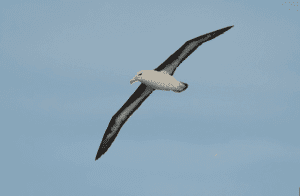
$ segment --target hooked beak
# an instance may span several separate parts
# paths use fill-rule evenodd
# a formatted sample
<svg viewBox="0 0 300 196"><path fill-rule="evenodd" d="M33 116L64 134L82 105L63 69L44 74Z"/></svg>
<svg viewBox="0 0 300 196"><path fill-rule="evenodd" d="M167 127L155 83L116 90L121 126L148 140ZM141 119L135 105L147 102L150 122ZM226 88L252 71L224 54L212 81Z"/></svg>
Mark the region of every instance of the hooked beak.
<svg viewBox="0 0 300 196"><path fill-rule="evenodd" d="M134 77L134 78L130 80L130 84L132 85L134 83L138 81L136 77Z"/></svg>

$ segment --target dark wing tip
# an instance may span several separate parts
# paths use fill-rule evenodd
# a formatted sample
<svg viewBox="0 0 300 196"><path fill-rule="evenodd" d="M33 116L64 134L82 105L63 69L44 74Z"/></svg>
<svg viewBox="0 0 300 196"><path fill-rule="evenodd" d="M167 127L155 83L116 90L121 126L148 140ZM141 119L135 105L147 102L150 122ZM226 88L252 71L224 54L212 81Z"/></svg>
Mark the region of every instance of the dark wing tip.
<svg viewBox="0 0 300 196"><path fill-rule="evenodd" d="M233 25L231 26L230 26L214 31L200 36L190 40L187 42L200 41L201 39L205 39L200 42L200 45L205 42L209 41L215 38L224 33L233 27L235 26Z"/></svg>
<svg viewBox="0 0 300 196"><path fill-rule="evenodd" d="M98 155L95 157L95 161L96 161L103 155Z"/></svg>
<svg viewBox="0 0 300 196"><path fill-rule="evenodd" d="M233 27L235 26L233 25L231 26L230 26L217 30L216 31L205 34L203 37L206 37L206 35L210 35L210 38L209 38L204 42L209 41L220 35L224 33ZM202 37L201 35L200 37Z"/></svg>
<svg viewBox="0 0 300 196"><path fill-rule="evenodd" d="M102 149L101 146L100 146L98 150L97 154L95 158L95 161L99 159L107 150Z"/></svg>
<svg viewBox="0 0 300 196"><path fill-rule="evenodd" d="M231 26L229 26L222 29L224 29L228 30L233 27L235 26L233 25ZM221 30L221 29L220 28L220 30Z"/></svg>
<svg viewBox="0 0 300 196"><path fill-rule="evenodd" d="M189 40L174 53L166 60L154 70L156 71L160 71L164 70L168 72L171 75L173 75L177 67L191 54L201 45L204 43L213 39L224 33L233 27L235 26L233 25L205 34L197 37L193 39Z"/></svg>
<svg viewBox="0 0 300 196"><path fill-rule="evenodd" d="M234 25L230 26L229 26L224 29L228 30L232 28L233 26L234 28Z"/></svg>
<svg viewBox="0 0 300 196"><path fill-rule="evenodd" d="M117 135L116 133L113 138L110 138L110 140L108 139L106 134L105 133L104 138L105 138L107 139L103 139L100 145L97 153L95 159L95 161L99 159L103 154L105 154L113 142Z"/></svg>
<svg viewBox="0 0 300 196"><path fill-rule="evenodd" d="M99 150L95 158L95 162L96 161L103 155L99 153Z"/></svg>
<svg viewBox="0 0 300 196"><path fill-rule="evenodd" d="M220 29L220 30L224 32L232 28L233 27L235 26L233 24L232 26L224 27L226 28Z"/></svg>

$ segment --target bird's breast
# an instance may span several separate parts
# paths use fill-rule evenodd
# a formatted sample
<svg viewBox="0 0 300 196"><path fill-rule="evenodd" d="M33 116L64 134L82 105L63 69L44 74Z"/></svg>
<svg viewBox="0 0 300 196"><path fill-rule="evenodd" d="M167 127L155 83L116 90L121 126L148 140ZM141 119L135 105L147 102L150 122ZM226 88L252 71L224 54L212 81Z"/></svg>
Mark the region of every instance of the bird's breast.
<svg viewBox="0 0 300 196"><path fill-rule="evenodd" d="M149 86L150 86L155 89L160 90L165 90L170 91L168 90L173 90L178 86L180 82L175 79L174 77L167 74L159 73L155 73L157 74L154 74L150 77L144 78L142 82Z"/></svg>

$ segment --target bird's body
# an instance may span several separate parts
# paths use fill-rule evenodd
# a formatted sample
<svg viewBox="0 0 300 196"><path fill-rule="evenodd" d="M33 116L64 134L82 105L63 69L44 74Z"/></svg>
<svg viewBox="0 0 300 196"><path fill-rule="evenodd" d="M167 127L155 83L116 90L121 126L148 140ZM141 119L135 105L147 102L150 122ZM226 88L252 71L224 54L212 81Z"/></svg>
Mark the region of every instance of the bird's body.
<svg viewBox="0 0 300 196"><path fill-rule="evenodd" d="M181 92L185 90L188 86L186 83L180 82L175 79L173 75L177 67L191 54L203 43L213 39L218 36L222 34L234 26L230 26L225 28L197 37L188 41L182 46L165 61L159 66L153 70L145 70L138 73L130 82L131 83L138 81L142 83L126 102L118 111L112 118L105 132L101 143L96 156L95 160L99 159L108 149L111 145L117 136L121 128L124 124L129 118L140 106L149 96L154 90L163 90L168 91Z"/></svg>
<svg viewBox="0 0 300 196"><path fill-rule="evenodd" d="M132 84L137 81L139 81L144 84L151 87L156 90L172 91L177 92L181 92L185 90L188 86L187 84L176 80L173 76L169 75L167 72L161 71L161 72L153 70L143 70L137 73L137 75L129 82Z"/></svg>

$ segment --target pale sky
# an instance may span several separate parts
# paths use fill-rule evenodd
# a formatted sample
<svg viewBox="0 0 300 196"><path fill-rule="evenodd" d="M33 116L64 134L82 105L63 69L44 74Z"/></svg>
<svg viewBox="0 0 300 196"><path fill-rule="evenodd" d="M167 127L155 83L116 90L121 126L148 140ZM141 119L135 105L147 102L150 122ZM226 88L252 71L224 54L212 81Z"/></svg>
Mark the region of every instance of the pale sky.
<svg viewBox="0 0 300 196"><path fill-rule="evenodd" d="M168 1L76 1L60 0L46 1L14 0L0 3L0 90L2 175L1 182L3 195L50 195L109 195L132 196L148 195L167 196L197 195L250 196L297 195L300 187L299 101L300 97L300 60L299 35L300 29L298 3L279 1ZM188 88L182 93L155 91L150 96L125 124L111 147L98 161L94 160L101 140L111 118L137 88L139 83L130 85L129 81L141 70L151 70L159 65L188 40L231 25L235 26L222 35L202 45L178 67L174 75L177 80L189 84Z"/></svg>

